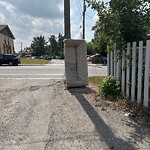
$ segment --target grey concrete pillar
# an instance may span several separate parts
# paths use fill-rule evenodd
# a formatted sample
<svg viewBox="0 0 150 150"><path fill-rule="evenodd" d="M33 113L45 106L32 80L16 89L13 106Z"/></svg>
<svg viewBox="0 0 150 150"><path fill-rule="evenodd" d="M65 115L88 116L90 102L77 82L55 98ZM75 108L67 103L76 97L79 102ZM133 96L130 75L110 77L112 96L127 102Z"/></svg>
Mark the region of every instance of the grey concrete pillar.
<svg viewBox="0 0 150 150"><path fill-rule="evenodd" d="M87 58L86 44L85 40L80 40L66 39L68 40L64 40L65 54L65 71L67 87L84 87L88 85L88 75Z"/></svg>

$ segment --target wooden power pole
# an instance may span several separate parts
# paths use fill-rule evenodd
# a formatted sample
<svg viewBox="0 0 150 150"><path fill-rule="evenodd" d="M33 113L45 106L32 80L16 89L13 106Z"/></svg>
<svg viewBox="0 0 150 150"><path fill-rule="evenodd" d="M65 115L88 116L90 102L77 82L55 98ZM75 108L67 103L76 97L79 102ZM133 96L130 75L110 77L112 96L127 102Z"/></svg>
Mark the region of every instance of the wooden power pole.
<svg viewBox="0 0 150 150"><path fill-rule="evenodd" d="M84 0L83 5L83 39L85 39L85 17L86 7L85 0Z"/></svg>
<svg viewBox="0 0 150 150"><path fill-rule="evenodd" d="M65 39L70 39L71 38L70 27L70 0L64 0L64 33Z"/></svg>

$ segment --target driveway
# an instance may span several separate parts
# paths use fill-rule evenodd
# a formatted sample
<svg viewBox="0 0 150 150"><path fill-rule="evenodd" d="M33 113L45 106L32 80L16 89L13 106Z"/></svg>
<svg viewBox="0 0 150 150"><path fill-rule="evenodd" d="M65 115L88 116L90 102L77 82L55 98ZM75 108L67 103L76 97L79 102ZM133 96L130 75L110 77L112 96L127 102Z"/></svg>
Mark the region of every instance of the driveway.
<svg viewBox="0 0 150 150"><path fill-rule="evenodd" d="M97 107L96 108L94 98L95 92L93 87L82 88L66 89L62 80L38 80L34 79L32 80L24 79L20 80L14 79L5 79L0 81L0 150L88 150L108 150L112 149L117 150L134 150L138 149L143 150L149 150L150 144L150 130L143 125L139 125L134 122L124 115L124 113L108 109L104 111Z"/></svg>

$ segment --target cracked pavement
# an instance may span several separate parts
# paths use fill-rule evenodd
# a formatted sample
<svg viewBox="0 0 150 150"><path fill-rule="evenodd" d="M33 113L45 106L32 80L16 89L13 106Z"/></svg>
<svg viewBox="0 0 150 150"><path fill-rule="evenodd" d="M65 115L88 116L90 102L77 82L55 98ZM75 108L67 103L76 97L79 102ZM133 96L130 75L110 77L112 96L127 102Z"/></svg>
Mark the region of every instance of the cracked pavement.
<svg viewBox="0 0 150 150"><path fill-rule="evenodd" d="M135 149L148 150L150 145L150 130L143 126L139 126L127 118L121 113L116 112L112 110L102 111L95 106L94 98L95 92L91 87L72 89L67 90L64 85L62 80L39 80L35 79L31 80L27 79L17 80L11 79L7 80L0 80L0 150L88 150L107 150L111 149L118 150L133 150Z"/></svg>

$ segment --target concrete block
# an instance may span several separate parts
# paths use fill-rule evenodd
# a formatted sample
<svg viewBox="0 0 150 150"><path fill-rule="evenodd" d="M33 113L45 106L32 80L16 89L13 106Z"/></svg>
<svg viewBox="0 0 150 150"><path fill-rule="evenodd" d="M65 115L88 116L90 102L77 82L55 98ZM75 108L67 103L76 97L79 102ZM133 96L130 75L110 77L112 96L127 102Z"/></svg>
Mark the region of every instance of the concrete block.
<svg viewBox="0 0 150 150"><path fill-rule="evenodd" d="M65 51L65 71L66 77L67 87L83 87L88 85L88 71L86 55L87 55L86 48L86 44L85 40L75 40L69 39L64 41Z"/></svg>

